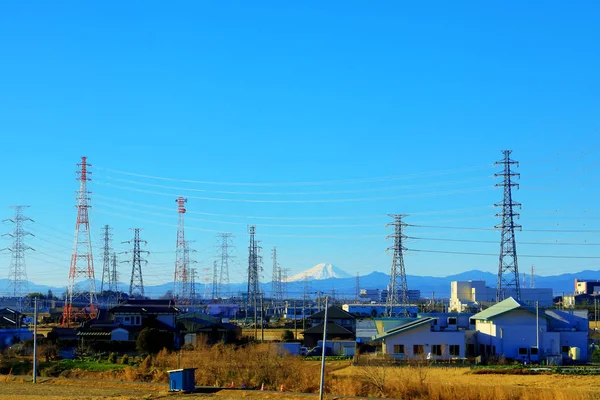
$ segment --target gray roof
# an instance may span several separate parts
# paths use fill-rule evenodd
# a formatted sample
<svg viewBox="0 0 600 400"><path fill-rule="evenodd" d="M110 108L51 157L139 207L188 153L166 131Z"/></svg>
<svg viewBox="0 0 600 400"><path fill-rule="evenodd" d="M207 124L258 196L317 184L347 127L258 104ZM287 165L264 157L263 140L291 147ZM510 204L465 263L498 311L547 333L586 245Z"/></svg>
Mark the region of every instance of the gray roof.
<svg viewBox="0 0 600 400"><path fill-rule="evenodd" d="M472 319L479 320L491 320L501 315L511 311L518 310L523 310L531 313L535 313L535 308L530 307L519 301L511 297L510 297L490 307L485 310L478 313L471 317ZM540 312L540 316L546 318L546 315Z"/></svg>
<svg viewBox="0 0 600 400"><path fill-rule="evenodd" d="M407 331L417 327L423 326L427 324L431 324L434 318L428 317L424 317L407 323L394 328L388 331L386 331L373 337L373 341L381 340L399 333Z"/></svg>

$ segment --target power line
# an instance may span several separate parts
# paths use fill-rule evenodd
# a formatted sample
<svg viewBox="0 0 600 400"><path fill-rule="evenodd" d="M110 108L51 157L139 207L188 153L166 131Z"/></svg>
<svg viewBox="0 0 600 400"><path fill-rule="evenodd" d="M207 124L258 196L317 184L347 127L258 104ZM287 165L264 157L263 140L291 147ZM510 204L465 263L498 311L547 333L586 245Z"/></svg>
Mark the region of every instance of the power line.
<svg viewBox="0 0 600 400"><path fill-rule="evenodd" d="M182 179L148 175L101 167L97 167L97 169L106 171L118 174L165 181L174 181L187 183L213 185L232 186L315 186L322 185L345 184L362 183L381 182L430 176L434 176L473 171L491 167L491 164L484 164L482 165L436 171L383 177L378 177L358 179L336 180L331 180L307 182L273 182L269 183L265 182L261 183L253 182L222 182Z"/></svg>
<svg viewBox="0 0 600 400"><path fill-rule="evenodd" d="M444 251L421 249L415 249L411 248L406 251L413 252L433 253L446 254L468 255L487 256L493 256L497 258L498 254L488 253L470 252L448 251ZM551 255L541 255L523 254L519 254L519 257L530 258L543 258L566 259L600 259L600 256L573 256Z"/></svg>

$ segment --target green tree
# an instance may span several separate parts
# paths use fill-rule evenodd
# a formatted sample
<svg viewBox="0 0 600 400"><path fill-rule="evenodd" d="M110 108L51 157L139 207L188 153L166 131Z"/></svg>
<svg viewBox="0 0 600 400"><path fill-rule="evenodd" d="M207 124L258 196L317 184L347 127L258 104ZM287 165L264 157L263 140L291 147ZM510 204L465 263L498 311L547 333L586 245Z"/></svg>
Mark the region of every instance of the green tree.
<svg viewBox="0 0 600 400"><path fill-rule="evenodd" d="M136 343L137 350L141 353L155 354L164 348L171 349L173 346L173 334L169 332L163 331L153 328L149 328L147 327L142 330L138 336Z"/></svg>
<svg viewBox="0 0 600 400"><path fill-rule="evenodd" d="M282 341L286 341L285 342L294 340L294 333L290 330L285 330L282 334Z"/></svg>

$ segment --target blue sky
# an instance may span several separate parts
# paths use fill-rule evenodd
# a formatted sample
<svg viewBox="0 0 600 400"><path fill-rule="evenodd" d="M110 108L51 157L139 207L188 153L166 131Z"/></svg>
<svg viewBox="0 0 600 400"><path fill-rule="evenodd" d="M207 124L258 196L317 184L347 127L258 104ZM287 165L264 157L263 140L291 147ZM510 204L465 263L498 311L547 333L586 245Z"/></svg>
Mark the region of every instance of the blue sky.
<svg viewBox="0 0 600 400"><path fill-rule="evenodd" d="M600 236L598 220L598 156L600 152L599 7L596 2L501 2L435 2L423 5L394 2L299 2L181 2L176 5L149 1L84 4L79 2L0 4L0 130L2 136L0 216L11 217L10 205L29 204L28 214L36 222L27 226L36 236L27 242L37 250L27 258L28 278L37 283L66 284L75 223L75 165L84 154L93 166L91 225L97 247L103 224L113 225L116 250L125 251L132 227L141 227L151 253L144 277L147 284L167 283L172 278L177 220L175 197L188 196L187 237L194 241L198 270L212 266L216 232L234 232L236 248L231 280L243 281L247 256L246 224L256 223L265 258L263 280L271 280L270 248L277 245L280 264L292 274L327 261L352 274L389 270L391 255L385 253L387 213L410 213L406 221L413 225L491 228L498 222L493 205L503 199L493 176L503 149L512 149L522 177L514 200L521 202L524 231L517 234L520 269L527 272L533 263L541 276L598 268L598 259L577 257L599 257ZM499 254L499 231L409 227L408 249ZM497 271L498 257L408 251L405 260L407 274L443 276L469 269ZM9 254L1 253L0 270L8 274ZM122 281L129 281L128 265L121 264ZM572 258L543 258L538 255L558 255Z"/></svg>

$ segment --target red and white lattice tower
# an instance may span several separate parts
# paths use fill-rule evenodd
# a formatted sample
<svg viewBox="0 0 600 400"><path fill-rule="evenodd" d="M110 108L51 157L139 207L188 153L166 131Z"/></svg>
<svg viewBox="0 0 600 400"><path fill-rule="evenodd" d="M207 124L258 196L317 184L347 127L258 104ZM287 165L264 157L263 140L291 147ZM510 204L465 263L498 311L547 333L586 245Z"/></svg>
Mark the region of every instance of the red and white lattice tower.
<svg viewBox="0 0 600 400"><path fill-rule="evenodd" d="M81 157L81 163L76 165L80 168L77 179L80 183L77 199L77 217L73 250L70 265L68 286L62 319L62 326L68 326L72 321L95 318L98 310L96 296L95 277L93 261L88 209L90 208L90 193L87 189L87 182L91 180L88 176L92 173L87 169L92 166L87 163L87 157Z"/></svg>
<svg viewBox="0 0 600 400"><path fill-rule="evenodd" d="M176 199L178 214L178 225L176 251L176 261L174 275L174 296L180 304L184 304L189 301L188 268L186 261L186 247L184 231L184 215L186 211L185 204L188 200L181 196Z"/></svg>

